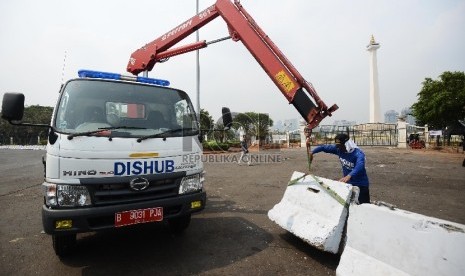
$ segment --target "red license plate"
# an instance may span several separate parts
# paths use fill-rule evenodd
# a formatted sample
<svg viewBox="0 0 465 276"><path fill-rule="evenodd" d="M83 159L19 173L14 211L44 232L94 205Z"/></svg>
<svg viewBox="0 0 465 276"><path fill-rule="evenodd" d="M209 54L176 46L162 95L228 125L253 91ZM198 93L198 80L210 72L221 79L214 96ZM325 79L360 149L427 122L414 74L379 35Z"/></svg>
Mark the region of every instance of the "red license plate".
<svg viewBox="0 0 465 276"><path fill-rule="evenodd" d="M163 220L163 207L157 207L155 208L151 208L134 210L126 211L115 213L115 227L118 227L130 225L150 222L161 221Z"/></svg>

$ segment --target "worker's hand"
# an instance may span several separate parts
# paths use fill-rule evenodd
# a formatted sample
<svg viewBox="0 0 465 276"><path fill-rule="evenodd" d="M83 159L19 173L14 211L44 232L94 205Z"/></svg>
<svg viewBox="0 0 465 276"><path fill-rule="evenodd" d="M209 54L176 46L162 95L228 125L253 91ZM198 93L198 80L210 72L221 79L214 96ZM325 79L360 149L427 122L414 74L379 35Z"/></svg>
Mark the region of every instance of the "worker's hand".
<svg viewBox="0 0 465 276"><path fill-rule="evenodd" d="M352 176L348 175L344 177L339 180L339 182L343 182L346 183L352 178L350 177Z"/></svg>

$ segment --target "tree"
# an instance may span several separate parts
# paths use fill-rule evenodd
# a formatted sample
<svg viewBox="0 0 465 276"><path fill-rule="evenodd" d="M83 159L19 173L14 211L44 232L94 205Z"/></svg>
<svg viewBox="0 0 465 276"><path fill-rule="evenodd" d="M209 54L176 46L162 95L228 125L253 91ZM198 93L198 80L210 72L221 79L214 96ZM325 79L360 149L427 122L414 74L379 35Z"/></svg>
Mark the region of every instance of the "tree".
<svg viewBox="0 0 465 276"><path fill-rule="evenodd" d="M212 117L209 113L209 112L203 109L201 109L200 112L200 128L202 132L202 135L207 134L207 138L211 138L213 130L214 124L213 118Z"/></svg>
<svg viewBox="0 0 465 276"><path fill-rule="evenodd" d="M15 128L14 126L8 123L8 121L1 119L0 122L0 144L9 144L10 142L10 138L8 137L12 137L15 135L13 135Z"/></svg>
<svg viewBox="0 0 465 276"><path fill-rule="evenodd" d="M241 127L244 131L246 135L252 135L256 136L260 141L264 140L269 133L269 127L273 126L273 121L270 119L268 114L262 113L248 112L244 112L246 113L241 113L237 114L234 118L232 127L237 130Z"/></svg>
<svg viewBox="0 0 465 276"><path fill-rule="evenodd" d="M37 144L37 137L40 137L41 140L46 138L47 132L48 134L48 129L43 127L21 126L14 126L10 124L5 120L0 120L0 143L9 144L9 137L13 137L14 143L19 144ZM53 108L45 106L33 105L34 106L25 107L24 114L22 122L38 124L50 124Z"/></svg>
<svg viewBox="0 0 465 276"><path fill-rule="evenodd" d="M418 101L412 105L413 113L419 124L427 124L433 128L438 129L444 129L448 126L456 125L459 120L463 120L465 117L465 72L452 72L446 71L440 75L438 80L434 80L426 77L421 90L417 95L418 97Z"/></svg>
<svg viewBox="0 0 465 276"><path fill-rule="evenodd" d="M231 129L225 130L224 131L224 126L223 122L217 122L215 125L215 130L217 130L213 132L213 137L216 141L221 142L229 141L234 139L235 137L234 133Z"/></svg>
<svg viewBox="0 0 465 276"><path fill-rule="evenodd" d="M213 119L209 112L203 109L201 109L200 112L200 128L203 130L210 130L213 128L214 122L213 124Z"/></svg>
<svg viewBox="0 0 465 276"><path fill-rule="evenodd" d="M253 126L254 123L252 118L245 113L240 113L235 116L234 115L232 127L233 128L236 130L242 128L245 133L246 134L250 134L250 131ZM248 112L249 114L252 112Z"/></svg>
<svg viewBox="0 0 465 276"><path fill-rule="evenodd" d="M34 105L25 108L23 120L25 122L37 124L50 124L53 111L53 107ZM29 136L23 137L23 144L35 144L37 141L37 137L40 137L41 140L46 139L46 135L48 134L48 129L43 127L24 127L28 135Z"/></svg>

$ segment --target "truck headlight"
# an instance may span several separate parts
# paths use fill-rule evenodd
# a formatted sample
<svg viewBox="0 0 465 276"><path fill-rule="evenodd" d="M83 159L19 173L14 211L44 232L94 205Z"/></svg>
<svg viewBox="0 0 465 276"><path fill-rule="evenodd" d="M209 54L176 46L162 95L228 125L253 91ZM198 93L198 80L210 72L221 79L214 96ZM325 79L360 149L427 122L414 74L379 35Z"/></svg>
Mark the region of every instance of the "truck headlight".
<svg viewBox="0 0 465 276"><path fill-rule="evenodd" d="M45 196L45 204L48 206L54 206L71 207L84 206L91 205L91 201L89 192L85 186L77 185L67 185L47 183L43 183Z"/></svg>
<svg viewBox="0 0 465 276"><path fill-rule="evenodd" d="M187 193L194 192L201 190L203 187L204 177L204 173L199 173L201 174L196 174L184 177L183 178L180 185L179 190L179 194L183 194Z"/></svg>

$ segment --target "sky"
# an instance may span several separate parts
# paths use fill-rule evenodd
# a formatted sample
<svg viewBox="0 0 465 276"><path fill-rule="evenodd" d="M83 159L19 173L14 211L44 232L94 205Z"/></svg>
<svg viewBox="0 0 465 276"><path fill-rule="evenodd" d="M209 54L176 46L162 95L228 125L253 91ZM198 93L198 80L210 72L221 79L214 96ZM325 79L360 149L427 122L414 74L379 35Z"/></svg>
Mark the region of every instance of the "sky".
<svg viewBox="0 0 465 276"><path fill-rule="evenodd" d="M379 79L379 89L382 119L387 110L400 111L417 101L417 95L425 78L436 78L445 71L465 71L465 0L314 0L242 0L241 4L308 82L313 84L318 94L328 106L336 104L340 107L332 116L325 119L321 124L332 124L336 119L364 123L369 121L369 56L366 49L372 34L381 46L377 52ZM0 76L0 97L6 92L20 92L26 95L26 105L55 106L61 83L76 77L79 68L127 74L126 67L130 56L134 51L173 29L196 14L196 0L139 1L45 0L0 1ZM217 119L221 114L221 108L227 106L234 112L253 112L268 113L274 121L301 118L241 42L227 40L200 50L200 106ZM168 79L173 87L186 91L197 107L196 53L193 52L170 58L167 62L156 64L149 77ZM209 41L229 35L225 22L219 17L200 30L200 39ZM200 12L213 4L216 0L198 0ZM175 45L180 46L195 41L195 34Z"/></svg>

